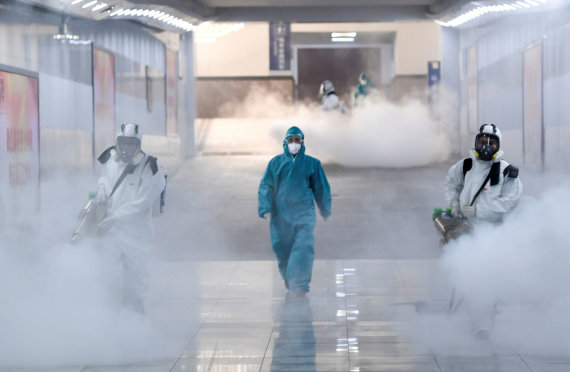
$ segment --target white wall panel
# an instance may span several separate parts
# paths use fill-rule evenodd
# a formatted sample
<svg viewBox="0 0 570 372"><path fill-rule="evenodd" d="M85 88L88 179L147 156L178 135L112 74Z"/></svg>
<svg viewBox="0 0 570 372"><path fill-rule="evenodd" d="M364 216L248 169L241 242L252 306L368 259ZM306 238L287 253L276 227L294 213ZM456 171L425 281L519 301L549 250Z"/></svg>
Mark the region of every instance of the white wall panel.
<svg viewBox="0 0 570 372"><path fill-rule="evenodd" d="M91 131L93 127L93 116L92 112L93 104L93 90L91 86L47 74L40 73L39 77L40 81L39 89L40 103L40 119L42 128L73 130Z"/></svg>

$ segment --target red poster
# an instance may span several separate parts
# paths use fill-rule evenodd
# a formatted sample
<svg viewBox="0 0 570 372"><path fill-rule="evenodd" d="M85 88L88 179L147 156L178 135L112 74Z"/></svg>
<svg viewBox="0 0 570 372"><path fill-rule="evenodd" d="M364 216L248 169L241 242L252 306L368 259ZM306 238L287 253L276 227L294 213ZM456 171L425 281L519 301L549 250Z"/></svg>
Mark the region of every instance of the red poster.
<svg viewBox="0 0 570 372"><path fill-rule="evenodd" d="M114 58L112 54L97 48L93 48L93 69L94 109L94 158L98 157L104 150L115 143L115 81Z"/></svg>
<svg viewBox="0 0 570 372"><path fill-rule="evenodd" d="M0 176L1 190L6 192L10 189L23 188L30 186L35 187L39 186L39 119L38 96L38 79L8 72L0 71Z"/></svg>

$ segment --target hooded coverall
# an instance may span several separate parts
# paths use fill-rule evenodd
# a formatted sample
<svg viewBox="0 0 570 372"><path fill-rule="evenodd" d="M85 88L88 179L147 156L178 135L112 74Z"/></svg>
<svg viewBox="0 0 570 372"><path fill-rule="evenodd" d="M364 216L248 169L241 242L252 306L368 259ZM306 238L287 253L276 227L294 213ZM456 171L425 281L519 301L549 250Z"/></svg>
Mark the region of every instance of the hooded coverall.
<svg viewBox="0 0 570 372"><path fill-rule="evenodd" d="M495 223L501 222L504 215L512 210L516 205L522 193L522 185L517 173L505 173L505 169L510 165L502 159L504 154L500 149L492 161L479 160L472 148L470 155L472 165L471 169L464 174L464 160L459 161L450 168L445 183L445 191L448 204L452 208L458 206L462 212L463 207L471 204L475 196L490 173L493 164L499 164L497 184L493 184L492 179L488 180L473 204L475 208L474 220ZM489 303L478 301L466 301L470 311L473 332L484 330L488 331L494 327L495 311L496 303Z"/></svg>
<svg viewBox="0 0 570 372"><path fill-rule="evenodd" d="M139 152L132 161L135 166L134 170L126 176L108 201L107 208L107 216L113 219L108 235L113 258L117 264L122 264L123 292L123 303L136 311L144 313L144 300L148 284L149 269L148 264L153 233L152 214L152 206L164 188L166 180L163 173L156 163L155 158L149 160L146 154ZM101 176L99 180L99 187L103 187L107 196L111 193L127 164L120 160L114 148L110 148L97 159L103 164Z"/></svg>
<svg viewBox="0 0 570 372"><path fill-rule="evenodd" d="M304 142L295 157L290 153L285 139L283 145L284 153L276 156L270 160L264 175L260 183L258 194L258 213L261 218L267 213L271 213L270 234L273 249L276 256L281 277L287 282L291 290L301 292L308 292L311 280L314 255L314 241L313 232L316 221L314 201L317 205L323 218L328 218L331 214L331 200L330 187L319 160L305 154ZM299 135L304 138L303 134L299 128L293 127L287 131L287 135Z"/></svg>

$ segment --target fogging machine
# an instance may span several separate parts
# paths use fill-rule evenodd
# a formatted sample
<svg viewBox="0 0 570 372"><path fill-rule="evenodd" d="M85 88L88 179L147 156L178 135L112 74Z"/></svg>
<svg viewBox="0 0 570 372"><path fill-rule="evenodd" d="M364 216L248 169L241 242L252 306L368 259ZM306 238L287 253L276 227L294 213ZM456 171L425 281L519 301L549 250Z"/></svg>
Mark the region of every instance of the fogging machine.
<svg viewBox="0 0 570 372"><path fill-rule="evenodd" d="M72 236L71 242L74 243L81 237L88 235L95 235L97 226L106 216L106 201L99 201L96 199L97 191L90 189L88 202L86 204L79 214L79 224Z"/></svg>
<svg viewBox="0 0 570 372"><path fill-rule="evenodd" d="M468 233L472 230L472 226L467 221L466 217L453 217L449 208L445 210L441 208L435 208L432 217L436 230L442 239L440 241L441 247L449 242L458 238L462 235Z"/></svg>

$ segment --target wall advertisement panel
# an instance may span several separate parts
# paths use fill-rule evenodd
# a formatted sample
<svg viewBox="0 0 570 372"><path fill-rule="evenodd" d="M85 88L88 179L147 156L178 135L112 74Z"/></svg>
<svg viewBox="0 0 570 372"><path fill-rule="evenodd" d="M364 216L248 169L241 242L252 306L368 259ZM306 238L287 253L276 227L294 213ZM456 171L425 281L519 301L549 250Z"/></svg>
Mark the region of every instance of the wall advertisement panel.
<svg viewBox="0 0 570 372"><path fill-rule="evenodd" d="M468 111L468 129L469 133L476 133L479 127L478 118L478 78L477 47L475 46L469 48L467 58L467 77Z"/></svg>
<svg viewBox="0 0 570 372"><path fill-rule="evenodd" d="M0 71L0 219L3 215L10 216L12 220L24 217L36 209L39 198L39 114L38 79L5 71Z"/></svg>
<svg viewBox="0 0 570 372"><path fill-rule="evenodd" d="M115 143L116 126L115 125L115 65L114 56L110 53L95 47L93 49L93 65L94 115L93 144L94 160L107 148Z"/></svg>
<svg viewBox="0 0 570 372"><path fill-rule="evenodd" d="M166 125L166 135L173 136L177 134L177 88L178 66L177 64L178 58L177 52L167 49L166 50L166 114L167 118Z"/></svg>
<svg viewBox="0 0 570 372"><path fill-rule="evenodd" d="M543 165L543 155L544 151L543 144L542 90L542 46L540 42L528 48L523 54L523 156L525 165L535 169L542 169Z"/></svg>

